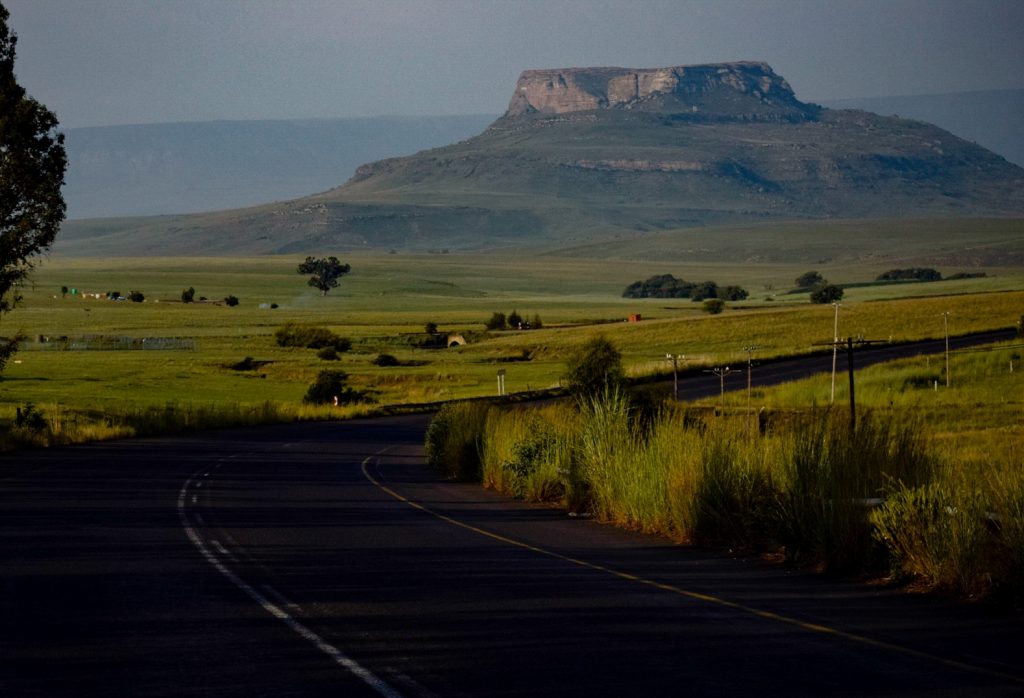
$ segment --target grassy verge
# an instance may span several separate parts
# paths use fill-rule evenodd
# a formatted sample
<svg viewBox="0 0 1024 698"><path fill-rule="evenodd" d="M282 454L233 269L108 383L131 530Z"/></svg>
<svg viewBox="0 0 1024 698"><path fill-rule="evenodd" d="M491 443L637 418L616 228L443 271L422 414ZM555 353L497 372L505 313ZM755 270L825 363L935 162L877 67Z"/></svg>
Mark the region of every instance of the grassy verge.
<svg viewBox="0 0 1024 698"><path fill-rule="evenodd" d="M443 411L434 422L462 429L461 447L475 459L472 474L487 485L513 495L586 510L605 521L678 540L778 552L795 562L845 574L886 574L971 598L996 596L1017 604L1024 601L1024 428L1019 370L1009 374L1009 346L958 355L960 383L941 391L916 379L923 358L866 369L861 375L866 410L851 433L846 408L808 407L803 382L758 394L759 400L770 405L755 422L742 410L719 412L711 406L664 406L652 416L622 394L612 394L579 406L554 405L531 409L474 406L476 419ZM870 388L875 382L902 387L902 393ZM444 447L432 451L435 463L449 462Z"/></svg>
<svg viewBox="0 0 1024 698"><path fill-rule="evenodd" d="M197 430L281 423L302 420L324 420L356 417L372 414L372 408L365 406L323 407L265 402L254 404L221 404L167 403L162 406L129 407L102 411L80 411L53 404L36 405L28 403L13 409L0 409L0 451L23 447L49 447L140 436L167 435Z"/></svg>

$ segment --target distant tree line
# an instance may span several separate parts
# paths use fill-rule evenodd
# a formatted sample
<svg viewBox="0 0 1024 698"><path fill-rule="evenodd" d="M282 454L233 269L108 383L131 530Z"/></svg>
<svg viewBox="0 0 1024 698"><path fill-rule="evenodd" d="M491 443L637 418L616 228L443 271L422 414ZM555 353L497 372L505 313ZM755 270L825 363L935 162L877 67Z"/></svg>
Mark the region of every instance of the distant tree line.
<svg viewBox="0 0 1024 698"><path fill-rule="evenodd" d="M632 282L622 293L622 297L629 298L688 298L694 301L702 301L708 299L719 299L729 301L737 301L746 299L749 295L747 291L740 286L732 285L721 287L715 281L691 282L677 278L670 274L654 275L645 280Z"/></svg>
<svg viewBox="0 0 1024 698"><path fill-rule="evenodd" d="M907 268L905 269L892 269L881 274L876 277L876 281L906 281L904 280L929 282L943 280L941 273L932 268ZM960 272L945 278L948 280L953 280L977 278L983 278L987 275L983 272L978 272L972 273Z"/></svg>
<svg viewBox="0 0 1024 698"><path fill-rule="evenodd" d="M514 309L508 316L501 312L495 312L485 324L485 328L490 331L509 329L540 329L544 326L539 314L534 314L532 319L526 318L522 316Z"/></svg>
<svg viewBox="0 0 1024 698"><path fill-rule="evenodd" d="M942 275L936 270L932 268L918 268L893 269L885 272L876 277L876 281L900 281L904 280L927 281L938 281L942 279Z"/></svg>

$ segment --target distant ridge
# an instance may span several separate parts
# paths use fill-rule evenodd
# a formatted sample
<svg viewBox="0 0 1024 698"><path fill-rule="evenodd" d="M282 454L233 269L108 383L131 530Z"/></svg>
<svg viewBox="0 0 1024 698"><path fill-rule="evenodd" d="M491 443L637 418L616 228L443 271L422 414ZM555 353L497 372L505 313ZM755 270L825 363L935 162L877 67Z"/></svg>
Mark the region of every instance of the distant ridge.
<svg viewBox="0 0 1024 698"><path fill-rule="evenodd" d="M148 254L273 253L354 248L472 248L577 241L687 227L794 220L876 218L1024 217L1024 170L995 154L929 123L859 111L829 109L799 101L787 82L763 62L742 62L649 69L583 68L523 72L504 115L478 135L455 144L362 165L344 186L305 198L246 209L157 221L96 224L69 232L68 246L143 250Z"/></svg>
<svg viewBox="0 0 1024 698"><path fill-rule="evenodd" d="M352 176L357 167L367 161L415 153L426 148L449 144L477 134L496 118L492 115L461 115L455 116L387 117L309 120L195 122L77 128L65 130L69 164L64 191L69 218L83 218L175 214L228 209L300 197L332 188Z"/></svg>
<svg viewBox="0 0 1024 698"><path fill-rule="evenodd" d="M826 107L844 109L861 109L885 115L893 115L925 121L939 126L967 140L973 141L1004 157L1014 164L1024 167L1024 89L960 92L956 93L847 99L824 102Z"/></svg>

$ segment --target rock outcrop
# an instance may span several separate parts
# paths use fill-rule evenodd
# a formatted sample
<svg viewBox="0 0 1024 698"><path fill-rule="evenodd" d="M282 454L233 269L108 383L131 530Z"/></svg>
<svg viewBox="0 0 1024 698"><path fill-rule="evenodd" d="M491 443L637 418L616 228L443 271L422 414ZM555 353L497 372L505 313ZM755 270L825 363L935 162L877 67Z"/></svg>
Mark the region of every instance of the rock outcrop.
<svg viewBox="0 0 1024 698"><path fill-rule="evenodd" d="M634 109L692 115L696 118L776 118L795 119L812 118L819 108L798 101L788 83L764 62L735 62L649 69L607 68L579 68L525 71L520 76L505 116L512 117L528 114L553 114L608 109Z"/></svg>

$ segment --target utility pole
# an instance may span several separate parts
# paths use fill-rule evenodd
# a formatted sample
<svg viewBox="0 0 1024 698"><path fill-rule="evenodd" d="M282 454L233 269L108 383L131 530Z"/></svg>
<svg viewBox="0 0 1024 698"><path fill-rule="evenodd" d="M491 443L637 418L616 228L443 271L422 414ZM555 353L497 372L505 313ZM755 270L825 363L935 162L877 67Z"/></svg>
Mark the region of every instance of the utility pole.
<svg viewBox="0 0 1024 698"><path fill-rule="evenodd" d="M856 413L855 392L854 369L853 353L854 345L868 345L886 343L882 340L870 340L863 337L859 337L855 338L851 336L846 338L845 343L848 359L849 389L850 411L850 428L852 433L856 428ZM830 344L835 347L839 347L840 341L830 342L816 343L815 346L821 346Z"/></svg>
<svg viewBox="0 0 1024 698"><path fill-rule="evenodd" d="M752 353L760 347L757 345L749 345L742 348L747 354L748 359L747 364L747 400L748 422L748 432L750 429L751 401L752 387Z"/></svg>
<svg viewBox="0 0 1024 698"><path fill-rule="evenodd" d="M672 361L673 371L674 400L678 401L679 397L678 382L678 368L677 363L679 359L685 361L685 355L677 354L667 353L665 358Z"/></svg>
<svg viewBox="0 0 1024 698"><path fill-rule="evenodd" d="M834 404L836 371L837 365L837 354L839 342L838 333L838 323L839 309L842 303L836 302L831 303L835 307L833 349L833 354L831 384L830 404Z"/></svg>
<svg viewBox="0 0 1024 698"><path fill-rule="evenodd" d="M847 337L848 364L849 382L850 416L850 426L851 434L856 431L856 415L854 381L853 346L855 340L851 337Z"/></svg>
<svg viewBox="0 0 1024 698"><path fill-rule="evenodd" d="M720 408L724 413L724 377L733 371L730 367L726 366L727 367L717 367L705 372L709 372L713 373L720 378Z"/></svg>
<svg viewBox="0 0 1024 698"><path fill-rule="evenodd" d="M951 313L947 311L942 313L944 324L945 346L945 363L946 383L946 387L949 388L951 383L950 376L950 352L949 341L948 318Z"/></svg>

